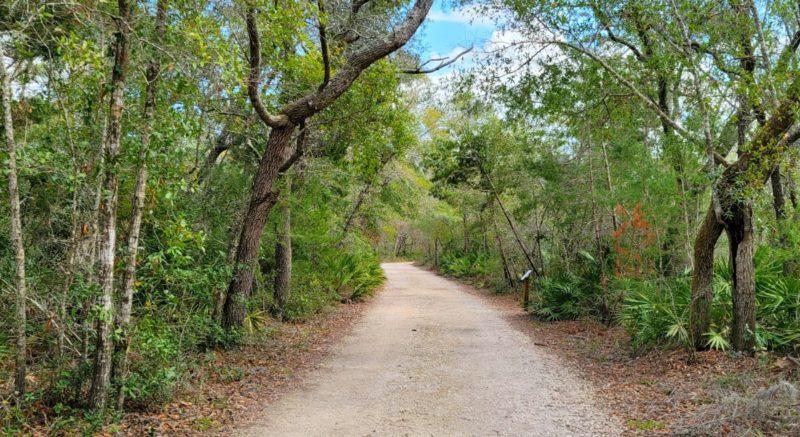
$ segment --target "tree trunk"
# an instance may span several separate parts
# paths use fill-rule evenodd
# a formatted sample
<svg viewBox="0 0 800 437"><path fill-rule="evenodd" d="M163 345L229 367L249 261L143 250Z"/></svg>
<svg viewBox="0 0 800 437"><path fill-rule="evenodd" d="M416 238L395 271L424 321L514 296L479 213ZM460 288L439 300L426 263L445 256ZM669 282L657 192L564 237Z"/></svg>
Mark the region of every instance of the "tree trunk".
<svg viewBox="0 0 800 437"><path fill-rule="evenodd" d="M532 271L537 277L541 277L541 273L536 267L527 248L525 246L512 220L500 198L488 173L481 167L480 169L484 176L495 199L500 207L503 214L512 231L512 232L519 247L526 259Z"/></svg>
<svg viewBox="0 0 800 437"><path fill-rule="evenodd" d="M234 268L234 277L229 286L223 309L222 325L227 329L234 329L242 326L246 315L246 299L250 296L252 291L254 263L257 257L264 226L271 210L278 198L278 193L272 190L273 186L283 162L283 158L290 143L296 126L292 125L288 127L274 128L270 132L266 150L260 163L258 171L253 181L249 205L244 217Z"/></svg>
<svg viewBox="0 0 800 437"><path fill-rule="evenodd" d="M275 252L276 272L274 284L274 296L279 319L283 320L291 288L292 262L291 210L290 206L286 197L279 205L281 214L278 233L277 232ZM286 181L285 190L288 194L291 190L291 179L289 175L285 176Z"/></svg>
<svg viewBox="0 0 800 437"><path fill-rule="evenodd" d="M114 324L113 303L114 281L114 266L116 246L118 194L117 162L122 134L122 117L124 106L123 95L129 59L129 35L134 5L126 0L118 0L119 17L117 19L117 30L115 46L115 58L111 82L112 90L109 111L106 140L104 146L104 155L103 198L100 205L101 225L99 283L101 292L96 330L97 334L93 377L89 400L89 404L94 411L99 412L105 411L110 383L113 346L111 331Z"/></svg>
<svg viewBox="0 0 800 437"><path fill-rule="evenodd" d="M717 184L715 195L695 243L695 267L693 275L692 296L693 303L692 320L692 331L695 347L703 348L702 337L709 325L708 312L711 301L711 283L713 272L713 249L723 226L719 223L724 220L728 232L732 239L731 246L736 245L733 272L736 283L734 289L734 319L731 342L738 351L751 352L754 339L747 331L755 329L755 301L752 258L753 250L752 210L748 199L743 199L742 189L762 184L787 153L793 136L789 129L794 122L800 95L800 79L796 78L789 88L786 96L774 113L759 129L751 140L743 147L738 160L726 168Z"/></svg>
<svg viewBox="0 0 800 437"><path fill-rule="evenodd" d="M514 277L509 266L509 265L502 242L502 238L499 232L497 224L493 214L492 219L496 240L498 247L499 254L501 258L502 265L504 278L508 283L509 287L514 287Z"/></svg>
<svg viewBox="0 0 800 437"><path fill-rule="evenodd" d="M346 238L352 224L359 211L367 196L373 184L370 182L363 187L358 194L355 202L352 209L345 222L342 229L343 238Z"/></svg>
<svg viewBox="0 0 800 437"><path fill-rule="evenodd" d="M64 274L64 282L62 286L58 304L57 348L59 358L63 360L65 353L66 330L67 316L67 305L69 298L69 292L74 280L74 271L81 230L79 225L78 200L79 189L76 187L73 192L71 211L71 234L67 254L66 265L63 270Z"/></svg>
<svg viewBox="0 0 800 437"><path fill-rule="evenodd" d="M748 203L734 207L730 219L726 219L726 231L729 241L729 253L733 276L733 294L733 320L731 330L731 347L737 351L752 351L755 344L755 276L753 254L754 256L754 243L752 221L752 208Z"/></svg>
<svg viewBox="0 0 800 437"><path fill-rule="evenodd" d="M134 192L127 245L126 264L123 279L123 287L120 297L117 326L121 331L120 342L117 348L119 355L118 368L115 373L118 378L117 409L121 410L124 402L124 394L122 387L128 371L129 327L131 319L139 239L148 174L147 157L149 149L153 115L155 110L158 79L160 72L160 52L157 47L147 68L145 77L147 82L143 107L143 122L138 159L139 163ZM163 41L165 31L166 9L166 0L159 0L156 7L155 36L153 43L157 46Z"/></svg>
<svg viewBox="0 0 800 437"><path fill-rule="evenodd" d="M780 222L785 219L785 199L783 189L780 167L776 167L770 176L771 185L773 197L773 204L776 220Z"/></svg>
<svg viewBox="0 0 800 437"><path fill-rule="evenodd" d="M704 335L708 332L710 324L710 311L713 298L713 274L714 250L717 242L723 230L723 226L717 219L713 206L710 206L698 231L694 246L694 258L695 262L692 281L692 304L690 314L690 329L693 343L696 349L705 349Z"/></svg>
<svg viewBox="0 0 800 437"><path fill-rule="evenodd" d="M229 239L226 260L229 265L234 265L238 249L240 235L242 231L243 220L249 206L249 202L243 202L237 211L229 230ZM221 325L223 315L224 305L226 298L226 290L222 289L217 292L213 303L214 307L212 316L214 321Z"/></svg>
<svg viewBox="0 0 800 437"><path fill-rule="evenodd" d="M308 118L328 107L350 88L364 70L374 63L401 48L413 35L424 20L432 6L433 0L417 0L400 23L386 37L373 39L371 43L363 45L348 54L346 61L331 78L314 91L283 106L277 116L269 113L261 98L261 45L255 7L248 8L246 15L249 53L249 73L247 79L248 98L256 113L264 124L271 128L266 149L253 182L249 207L245 216L234 268L234 275L227 292L223 313L223 327L229 330L242 327L246 314L246 300L252 290L254 262L257 257L260 240L267 217L278 196L271 190L284 162L284 157L295 129Z"/></svg>
<svg viewBox="0 0 800 437"><path fill-rule="evenodd" d="M18 403L21 403L25 394L27 352L26 329L26 301L27 289L25 267L25 255L22 232L21 211L17 173L16 145L14 137L13 122L11 106L11 84L10 76L6 68L4 50L0 42L0 75L2 75L2 103L4 116L3 120L8 157L8 177L9 201L11 216L11 242L13 247L15 267L14 284L16 292L15 301L16 354L14 388L15 397Z"/></svg>

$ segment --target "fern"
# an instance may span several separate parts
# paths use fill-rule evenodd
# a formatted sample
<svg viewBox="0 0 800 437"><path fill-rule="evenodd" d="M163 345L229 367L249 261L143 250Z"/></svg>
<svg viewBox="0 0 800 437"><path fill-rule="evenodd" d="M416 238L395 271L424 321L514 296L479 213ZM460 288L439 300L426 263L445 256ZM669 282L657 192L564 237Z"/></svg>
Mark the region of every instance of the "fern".
<svg viewBox="0 0 800 437"><path fill-rule="evenodd" d="M717 350L724 351L729 350L731 346L729 342L722 333L712 330L705 334L708 339L706 343L706 346L713 350Z"/></svg>

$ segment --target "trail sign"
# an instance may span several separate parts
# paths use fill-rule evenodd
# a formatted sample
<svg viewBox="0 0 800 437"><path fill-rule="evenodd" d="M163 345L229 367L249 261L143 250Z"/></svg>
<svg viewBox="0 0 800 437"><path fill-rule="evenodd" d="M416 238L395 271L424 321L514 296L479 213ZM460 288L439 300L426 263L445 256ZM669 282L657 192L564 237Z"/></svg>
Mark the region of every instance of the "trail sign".
<svg viewBox="0 0 800 437"><path fill-rule="evenodd" d="M521 280L523 286L522 305L524 310L528 310L527 309L529 302L529 280L533 271L528 269L520 278L520 282Z"/></svg>

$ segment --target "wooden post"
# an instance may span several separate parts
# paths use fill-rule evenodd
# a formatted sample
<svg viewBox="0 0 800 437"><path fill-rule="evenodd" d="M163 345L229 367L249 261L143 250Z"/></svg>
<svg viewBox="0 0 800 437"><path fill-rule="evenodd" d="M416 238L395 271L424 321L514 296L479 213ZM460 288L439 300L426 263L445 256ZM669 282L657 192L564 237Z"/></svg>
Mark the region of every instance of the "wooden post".
<svg viewBox="0 0 800 437"><path fill-rule="evenodd" d="M528 306L529 302L529 282L530 281L527 280L523 281L523 295L522 302L523 310L527 311Z"/></svg>
<svg viewBox="0 0 800 437"><path fill-rule="evenodd" d="M531 275L534 272L531 270L529 270L520 277L520 281L522 282L523 287L523 291L522 302L523 310L527 311L529 303L529 286Z"/></svg>

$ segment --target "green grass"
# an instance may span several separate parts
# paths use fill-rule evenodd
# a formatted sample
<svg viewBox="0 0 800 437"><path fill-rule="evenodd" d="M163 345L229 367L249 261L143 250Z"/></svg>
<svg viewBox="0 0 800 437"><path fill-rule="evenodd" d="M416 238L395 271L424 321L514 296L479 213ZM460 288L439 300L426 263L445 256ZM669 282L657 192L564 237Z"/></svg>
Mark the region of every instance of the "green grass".
<svg viewBox="0 0 800 437"><path fill-rule="evenodd" d="M625 423L628 427L646 431L655 430L661 430L666 429L664 422L650 419L645 420L629 420Z"/></svg>

